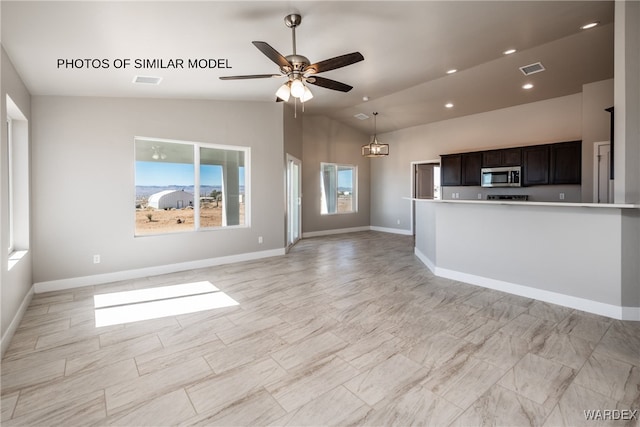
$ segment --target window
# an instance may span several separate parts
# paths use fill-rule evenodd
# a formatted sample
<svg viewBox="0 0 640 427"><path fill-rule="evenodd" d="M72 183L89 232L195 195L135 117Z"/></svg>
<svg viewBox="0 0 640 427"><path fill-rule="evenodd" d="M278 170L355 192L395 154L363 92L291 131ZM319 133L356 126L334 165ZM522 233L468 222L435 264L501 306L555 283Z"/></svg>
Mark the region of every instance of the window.
<svg viewBox="0 0 640 427"><path fill-rule="evenodd" d="M25 116L7 94L5 102L7 111L6 121L7 129L6 135L7 139L7 161L3 168L4 179L6 179L8 192L7 197L7 210L8 230L6 243L8 251L8 266L10 270L26 253L29 247L29 159L28 122Z"/></svg>
<svg viewBox="0 0 640 427"><path fill-rule="evenodd" d="M321 163L321 214L336 214L357 212L357 166L351 165L344 165L329 163Z"/></svg>
<svg viewBox="0 0 640 427"><path fill-rule="evenodd" d="M11 254L14 249L14 205L15 207L14 198L13 157L13 144L14 146L12 127L13 122L11 117L7 117L7 157L8 161L7 168L8 198L8 227L9 225L8 234L8 253Z"/></svg>
<svg viewBox="0 0 640 427"><path fill-rule="evenodd" d="M135 206L136 216L135 235L144 235L248 225L248 172L250 148L244 147L236 147L202 143L145 138L135 138L135 181L136 197Z"/></svg>

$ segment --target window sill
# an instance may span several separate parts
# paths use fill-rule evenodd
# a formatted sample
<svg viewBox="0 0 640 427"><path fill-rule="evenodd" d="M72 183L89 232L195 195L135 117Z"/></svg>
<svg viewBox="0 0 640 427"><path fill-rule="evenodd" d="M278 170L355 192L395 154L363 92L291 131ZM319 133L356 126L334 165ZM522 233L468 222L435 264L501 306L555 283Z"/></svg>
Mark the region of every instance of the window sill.
<svg viewBox="0 0 640 427"><path fill-rule="evenodd" d="M326 213L321 213L321 216L325 216L342 215L347 215L359 213L356 211L352 211L350 212L344 212Z"/></svg>
<svg viewBox="0 0 640 427"><path fill-rule="evenodd" d="M28 252L28 250L18 250L10 253L8 259L8 271L10 271Z"/></svg>

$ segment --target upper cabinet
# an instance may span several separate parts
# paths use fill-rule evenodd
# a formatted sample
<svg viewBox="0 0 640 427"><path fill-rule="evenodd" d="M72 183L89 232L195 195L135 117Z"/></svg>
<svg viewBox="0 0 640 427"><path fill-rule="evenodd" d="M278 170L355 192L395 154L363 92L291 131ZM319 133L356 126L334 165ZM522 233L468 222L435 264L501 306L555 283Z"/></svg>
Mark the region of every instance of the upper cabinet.
<svg viewBox="0 0 640 427"><path fill-rule="evenodd" d="M511 148L509 149L493 150L482 152L482 167L493 167L516 166L520 166L522 162L522 148Z"/></svg>
<svg viewBox="0 0 640 427"><path fill-rule="evenodd" d="M550 184L581 184L582 145L581 141L574 141L564 143L554 144L550 146Z"/></svg>
<svg viewBox="0 0 640 427"><path fill-rule="evenodd" d="M462 154L462 185L467 186L481 186L481 174L482 152L476 152L474 153L468 153Z"/></svg>
<svg viewBox="0 0 640 427"><path fill-rule="evenodd" d="M520 147L447 155L441 155L441 186L481 186L481 168L517 166L522 166L522 186L544 185L549 184L577 185L581 183L582 146L581 141L572 141L559 143Z"/></svg>
<svg viewBox="0 0 640 427"><path fill-rule="evenodd" d="M452 155L445 155L441 156L441 186L457 186L461 185L462 179L461 171L462 159L462 154L456 154Z"/></svg>
<svg viewBox="0 0 640 427"><path fill-rule="evenodd" d="M522 149L523 162L522 175L522 185L524 186L549 184L549 145L543 145L541 146L536 146L526 147Z"/></svg>
<svg viewBox="0 0 640 427"><path fill-rule="evenodd" d="M482 152L446 155L441 156L441 186L479 186L481 182L481 176Z"/></svg>

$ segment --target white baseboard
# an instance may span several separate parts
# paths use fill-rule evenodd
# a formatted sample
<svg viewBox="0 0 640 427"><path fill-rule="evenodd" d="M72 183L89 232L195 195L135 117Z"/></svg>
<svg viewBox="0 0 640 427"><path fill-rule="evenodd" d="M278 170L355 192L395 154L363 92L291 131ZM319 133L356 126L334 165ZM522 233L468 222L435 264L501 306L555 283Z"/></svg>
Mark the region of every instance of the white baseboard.
<svg viewBox="0 0 640 427"><path fill-rule="evenodd" d="M365 231L369 231L371 227L367 226L363 226L359 227L343 228L339 229L325 230L309 232L302 232L302 238L307 238L323 236L339 234L358 232Z"/></svg>
<svg viewBox="0 0 640 427"><path fill-rule="evenodd" d="M410 230L391 228L386 227L370 226L370 230L396 234L405 235L412 235L412 231Z"/></svg>
<svg viewBox="0 0 640 427"><path fill-rule="evenodd" d="M0 358L2 358L7 350L16 331L21 322L28 307L33 297L34 293L34 286L32 286L27 293L23 299L21 304L16 313L5 333L2 337L0 341Z"/></svg>
<svg viewBox="0 0 640 427"><path fill-rule="evenodd" d="M623 306L622 309L622 320L636 321L640 321L640 307L627 307Z"/></svg>
<svg viewBox="0 0 640 427"><path fill-rule="evenodd" d="M93 285L99 285L117 281L135 279L144 277L164 274L209 267L233 263L285 255L285 248L277 249L213 258L137 269L103 274L42 282L38 282L33 285L34 292L39 293L70 289Z"/></svg>
<svg viewBox="0 0 640 427"><path fill-rule="evenodd" d="M416 247L414 247L414 253L420 260L431 272L435 274L436 268L435 263L433 262L424 254Z"/></svg>
<svg viewBox="0 0 640 427"><path fill-rule="evenodd" d="M343 228L339 229L325 230L309 232L302 232L302 238L307 238L331 235L347 233L359 232L364 231L376 231L396 234L407 235L412 235L411 230L398 229L392 228L373 226L363 226L359 227Z"/></svg>
<svg viewBox="0 0 640 427"><path fill-rule="evenodd" d="M508 293L538 300L575 309L612 318L622 320L629 320L636 321L640 320L640 307L623 307L545 290L475 275L438 267L432 261L416 248L414 248L414 252L420 261L437 276Z"/></svg>

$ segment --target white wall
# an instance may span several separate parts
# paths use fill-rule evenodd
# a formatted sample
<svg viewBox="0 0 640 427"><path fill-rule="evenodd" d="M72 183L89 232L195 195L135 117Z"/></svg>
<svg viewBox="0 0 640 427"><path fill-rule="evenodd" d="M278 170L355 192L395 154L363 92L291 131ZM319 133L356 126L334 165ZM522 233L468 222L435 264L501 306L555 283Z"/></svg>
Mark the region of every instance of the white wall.
<svg viewBox="0 0 640 427"><path fill-rule="evenodd" d="M372 226L410 230L410 202L401 198L411 196L411 162L439 159L441 154L445 154L477 150L575 140L580 139L582 119L582 94L567 96L419 126L379 135L379 140L390 145L391 154L388 159L372 162L371 177L372 194L371 221Z"/></svg>
<svg viewBox="0 0 640 427"><path fill-rule="evenodd" d="M31 98L27 89L14 68L3 47L1 51L0 70L1 79L0 90L1 119L0 178L0 278L0 302L2 343L0 352L4 353L27 305L31 297L32 274L32 252L28 252L12 269L8 271L8 256L7 249L9 245L8 236L9 232L8 205L9 190L6 176L6 168L8 164L7 153L7 126L6 122L7 112L6 98L7 93L31 124ZM31 199L29 188L23 196ZM28 247L33 246L27 243Z"/></svg>
<svg viewBox="0 0 640 427"><path fill-rule="evenodd" d="M54 97L37 96L32 99L33 129L33 232L34 282L38 283L105 274L283 248L284 223L283 164L283 126L282 107L274 103L256 103L145 99ZM134 237L134 136L238 145L251 147L251 227ZM101 264L93 264L93 254L101 254ZM258 236L263 236L264 244L258 244Z"/></svg>

